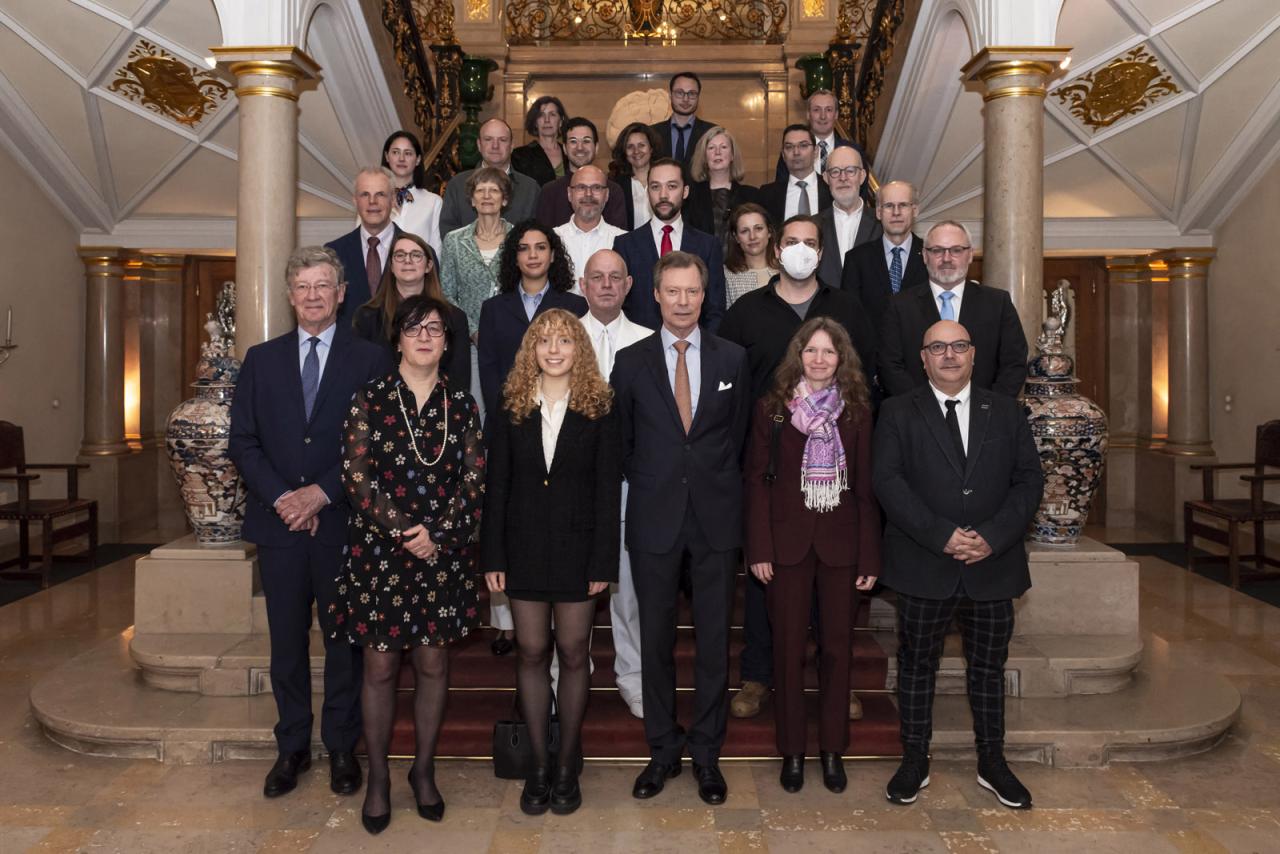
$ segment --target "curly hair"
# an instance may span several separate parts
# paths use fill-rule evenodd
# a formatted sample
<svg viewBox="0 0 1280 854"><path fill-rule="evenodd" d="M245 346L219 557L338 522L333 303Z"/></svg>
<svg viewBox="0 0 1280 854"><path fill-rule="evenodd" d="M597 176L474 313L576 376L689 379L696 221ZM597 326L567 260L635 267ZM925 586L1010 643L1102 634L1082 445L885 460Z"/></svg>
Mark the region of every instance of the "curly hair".
<svg viewBox="0 0 1280 854"><path fill-rule="evenodd" d="M816 332L823 331L829 335L837 352L838 362L835 379L845 405L841 418L850 418L855 413L869 408L869 391L863 374L861 361L845 328L831 317L817 317L803 323L788 343L785 354L775 371L772 385L765 398L767 412L772 415L789 416L788 404L803 376L802 352Z"/></svg>
<svg viewBox="0 0 1280 854"><path fill-rule="evenodd" d="M592 420L600 419L610 411L614 392L599 371L590 339L578 318L564 309L549 309L534 318L523 338L503 388L503 406L511 415L512 422L518 424L538 409L537 399L541 369L537 362L536 347L540 337L565 333L573 340L574 358L571 370L568 408Z"/></svg>
<svg viewBox="0 0 1280 854"><path fill-rule="evenodd" d="M659 137L649 125L638 122L633 122L625 127L618 135L611 152L612 157L608 167L609 177L619 181L623 178L633 177L633 169L626 156L626 145L629 138L638 133L645 137L649 144L651 152L651 161L658 156L661 150L661 142Z"/></svg>
<svg viewBox="0 0 1280 854"><path fill-rule="evenodd" d="M498 289L501 293L513 292L520 286L522 275L517 264L517 247L528 233L535 231L545 235L552 252L552 259L548 272L548 279L552 291L568 292L574 285L574 277L571 260L559 235L536 219L526 219L515 226L509 231L501 247L499 260Z"/></svg>

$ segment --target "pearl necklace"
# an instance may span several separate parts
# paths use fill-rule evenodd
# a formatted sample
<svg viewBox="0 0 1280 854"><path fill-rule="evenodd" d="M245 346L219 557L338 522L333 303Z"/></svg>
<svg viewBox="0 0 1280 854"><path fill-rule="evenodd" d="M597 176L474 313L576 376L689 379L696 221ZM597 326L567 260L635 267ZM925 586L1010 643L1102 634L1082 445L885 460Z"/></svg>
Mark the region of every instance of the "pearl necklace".
<svg viewBox="0 0 1280 854"><path fill-rule="evenodd" d="M444 392L444 434L441 449L435 460L428 462L423 458L418 446L418 437L414 429L413 423L405 408L402 394L398 388L396 394L400 409L406 423L415 457L423 467L432 467L440 462L447 446L449 436L448 431L448 400L449 396L447 388Z"/></svg>

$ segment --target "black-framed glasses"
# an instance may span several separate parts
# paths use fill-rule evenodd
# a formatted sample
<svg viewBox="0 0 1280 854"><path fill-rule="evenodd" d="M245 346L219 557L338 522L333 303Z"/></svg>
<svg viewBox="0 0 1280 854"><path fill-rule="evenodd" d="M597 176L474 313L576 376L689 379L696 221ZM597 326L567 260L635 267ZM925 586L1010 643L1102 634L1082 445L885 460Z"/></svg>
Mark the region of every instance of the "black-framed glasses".
<svg viewBox="0 0 1280 854"><path fill-rule="evenodd" d="M428 337L437 338L444 336L445 328L443 323L439 321L430 321L426 323L420 323L405 327L400 331L405 337L412 338L418 338L425 331Z"/></svg>
<svg viewBox="0 0 1280 854"><path fill-rule="evenodd" d="M948 247L940 246L930 246L924 248L924 251L934 258L940 258L944 256L960 257L971 250L972 246L952 246Z"/></svg>
<svg viewBox="0 0 1280 854"><path fill-rule="evenodd" d="M836 179L847 177L851 179L857 178L859 174L863 172L863 167L854 166L840 168L838 167L829 167L825 170L825 174Z"/></svg>
<svg viewBox="0 0 1280 854"><path fill-rule="evenodd" d="M971 341L964 339L951 342L943 342L937 341L924 345L921 349L933 356L942 356L949 349L957 355L961 355L969 351L972 347Z"/></svg>
<svg viewBox="0 0 1280 854"><path fill-rule="evenodd" d="M804 141L797 143L785 143L783 146L783 152L804 151L813 148L813 143L808 141Z"/></svg>
<svg viewBox="0 0 1280 854"><path fill-rule="evenodd" d="M422 262L427 257L425 253L419 250L409 251L400 250L393 253L392 256L393 260L400 263L411 262Z"/></svg>

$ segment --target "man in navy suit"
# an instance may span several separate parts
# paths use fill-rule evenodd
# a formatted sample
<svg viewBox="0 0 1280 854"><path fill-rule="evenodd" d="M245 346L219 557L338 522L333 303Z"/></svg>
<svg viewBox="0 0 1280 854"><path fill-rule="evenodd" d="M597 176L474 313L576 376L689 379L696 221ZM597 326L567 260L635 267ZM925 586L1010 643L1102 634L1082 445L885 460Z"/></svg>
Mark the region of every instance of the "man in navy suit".
<svg viewBox="0 0 1280 854"><path fill-rule="evenodd" d="M355 310L368 301L376 290L389 260L389 252L400 229L390 221L395 198L391 173L384 168L366 167L357 174L353 196L360 221L358 228L325 245L335 252L348 278L345 299L340 303L338 316L344 326L350 326Z"/></svg>
<svg viewBox="0 0 1280 854"><path fill-rule="evenodd" d="M708 279L698 323L711 332L716 332L726 306L722 248L714 236L690 227L683 220L681 212L689 191L682 165L670 158L661 158L651 163L648 179L649 203L655 216L638 228L616 238L613 247L623 258L627 268L632 274L634 285L624 302L624 311L631 320L656 330L662 323L655 288L654 265L669 252L677 250L700 257L708 272Z"/></svg>
<svg viewBox="0 0 1280 854"><path fill-rule="evenodd" d="M361 733L360 697L361 653L329 624L347 537L347 506L341 482L343 422L352 396L365 382L394 369L387 349L358 338L337 316L345 294L341 263L332 249L312 246L295 250L287 265L288 298L297 318L297 328L249 349L244 360L232 406L229 454L249 489L242 538L256 544L271 641L270 676L279 718L275 730L279 756L265 780L264 795L275 798L295 788L298 773L310 768L313 719L309 643L313 601L317 607L325 640L324 696L320 735L330 758L330 787L337 794L352 794L361 786L361 769L352 752Z"/></svg>
<svg viewBox="0 0 1280 854"><path fill-rule="evenodd" d="M816 215L832 206L831 190L815 170L816 146L814 134L803 124L793 124L784 129L782 150L787 166L787 174L783 178L762 186L757 194L757 202L766 209L776 229L795 214Z"/></svg>
<svg viewBox="0 0 1280 854"><path fill-rule="evenodd" d="M816 89L811 92L807 100L807 125L814 135L816 148L815 159L815 169L821 175L825 175L827 159L832 152L841 147L852 147L857 151L861 160L865 161L865 156L860 146L850 140L838 135L835 129L837 118L837 101L834 93L827 89ZM787 178L788 170L781 152L776 163L775 180L783 181ZM866 182L864 173L860 189L865 190Z"/></svg>
<svg viewBox="0 0 1280 854"><path fill-rule="evenodd" d="M617 352L611 379L623 435L623 466L628 485L626 537L639 607L644 728L652 759L634 782L633 796L643 799L658 795L667 779L680 774L682 753L688 745L700 797L712 806L725 802L728 790L718 764L726 727L729 612L742 533L741 455L751 402L750 377L745 350L700 328L698 322L708 280L706 265L695 255L676 250L663 256L653 271L662 324L659 332ZM696 648L694 714L687 735L676 718L676 609L682 563L688 558Z"/></svg>
<svg viewBox="0 0 1280 854"><path fill-rule="evenodd" d="M893 181L882 185L876 199L875 214L882 227L881 239L857 244L847 252L843 260L842 276L839 280L841 289L857 295L878 329L889 300L893 295L928 282L928 275L922 251L923 241L913 233L917 212L916 191L913 185L904 181Z"/></svg>
<svg viewBox="0 0 1280 854"><path fill-rule="evenodd" d="M700 119L696 114L700 101L701 81L697 74L690 71L676 73L669 81L669 95L671 114L668 119L655 123L649 127L659 136L660 148L654 152L654 156L671 157L688 168L696 145L702 136L716 124Z"/></svg>

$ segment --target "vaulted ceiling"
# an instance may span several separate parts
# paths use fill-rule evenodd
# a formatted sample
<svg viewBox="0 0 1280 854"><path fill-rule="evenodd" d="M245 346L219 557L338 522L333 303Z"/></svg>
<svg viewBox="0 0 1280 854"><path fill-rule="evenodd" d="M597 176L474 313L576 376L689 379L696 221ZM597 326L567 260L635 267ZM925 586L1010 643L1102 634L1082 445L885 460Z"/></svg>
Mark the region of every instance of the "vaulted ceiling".
<svg viewBox="0 0 1280 854"><path fill-rule="evenodd" d="M1057 44L1073 47L1069 69L1052 83L1046 103L1044 142L1046 246L1136 247L1204 240L1280 153L1280 4L1275 0L1065 0L1058 25ZM973 54L972 27L964 20L965 4L956 0L924 0L877 159L880 177L902 177L918 183L924 220L951 218L980 222L983 203L982 98L978 92L965 89L956 70Z"/></svg>

